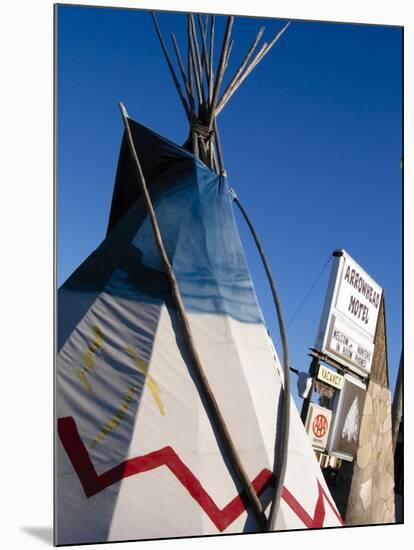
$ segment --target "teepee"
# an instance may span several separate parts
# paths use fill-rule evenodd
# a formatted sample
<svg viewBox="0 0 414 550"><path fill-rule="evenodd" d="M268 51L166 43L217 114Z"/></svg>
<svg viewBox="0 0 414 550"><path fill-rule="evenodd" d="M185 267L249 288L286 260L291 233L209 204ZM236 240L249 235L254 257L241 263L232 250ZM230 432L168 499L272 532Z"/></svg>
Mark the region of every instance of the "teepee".
<svg viewBox="0 0 414 550"><path fill-rule="evenodd" d="M58 290L58 352L56 366L56 543L66 544L338 526L342 524L294 404L290 405L286 339L282 328L284 354L283 369L266 329L245 258L233 212L234 201L242 208L227 182L216 119L235 91L287 29L286 24L268 44L257 47L265 29L261 29L225 90L220 91L232 48L231 34L234 17L228 17L219 55L214 55L215 17L206 17L187 16L187 54L184 61L174 34L175 67L154 14L155 30L190 125L189 138L181 147L131 119L121 104L125 130L120 153L106 238ZM280 314L276 291L266 264L277 308Z"/></svg>

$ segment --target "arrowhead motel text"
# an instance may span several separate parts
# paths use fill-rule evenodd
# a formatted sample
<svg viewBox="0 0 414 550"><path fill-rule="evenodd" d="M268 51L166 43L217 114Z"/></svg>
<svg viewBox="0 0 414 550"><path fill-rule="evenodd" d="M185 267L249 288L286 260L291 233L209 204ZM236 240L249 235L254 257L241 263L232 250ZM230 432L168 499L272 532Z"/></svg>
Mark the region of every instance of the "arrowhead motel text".
<svg viewBox="0 0 414 550"><path fill-rule="evenodd" d="M344 280L349 284L369 302L374 305L375 308L378 309L380 300L380 294L354 269L352 269L348 266L345 273ZM369 308L365 305L356 297L351 295L348 310L352 314L366 324L368 324L369 320L368 316Z"/></svg>

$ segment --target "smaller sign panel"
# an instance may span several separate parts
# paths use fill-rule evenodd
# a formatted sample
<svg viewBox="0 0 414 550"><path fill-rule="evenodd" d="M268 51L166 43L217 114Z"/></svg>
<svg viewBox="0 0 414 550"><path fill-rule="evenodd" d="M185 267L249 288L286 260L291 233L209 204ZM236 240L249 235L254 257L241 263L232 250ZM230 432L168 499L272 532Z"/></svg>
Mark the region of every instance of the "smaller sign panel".
<svg viewBox="0 0 414 550"><path fill-rule="evenodd" d="M330 429L331 425L332 413L329 409L324 408L311 403L310 405L306 422L306 430L310 438L313 447L318 450L322 451L326 449Z"/></svg>
<svg viewBox="0 0 414 550"><path fill-rule="evenodd" d="M357 451L360 426L365 401L366 387L362 382L350 375L345 375L343 389L335 395L333 406L333 422L328 444L328 453L348 461L352 461L355 456Z"/></svg>
<svg viewBox="0 0 414 550"><path fill-rule="evenodd" d="M319 365L318 373L317 374L317 378L323 382L338 389L342 389L344 381L343 376L336 372L322 365Z"/></svg>
<svg viewBox="0 0 414 550"><path fill-rule="evenodd" d="M328 335L326 349L336 356L337 360L362 373L370 372L373 358L374 345L370 341L363 339L358 335L349 327L343 323L334 315L332 315L332 320L330 329Z"/></svg>

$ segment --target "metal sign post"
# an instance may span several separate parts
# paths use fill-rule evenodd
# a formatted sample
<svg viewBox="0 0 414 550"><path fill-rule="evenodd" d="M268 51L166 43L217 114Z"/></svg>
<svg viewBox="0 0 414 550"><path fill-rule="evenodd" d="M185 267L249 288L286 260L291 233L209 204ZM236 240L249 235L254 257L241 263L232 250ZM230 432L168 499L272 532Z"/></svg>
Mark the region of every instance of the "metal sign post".
<svg viewBox="0 0 414 550"><path fill-rule="evenodd" d="M312 387L308 394L308 396L304 399L301 412L301 419L305 425L311 401L313 392L313 382ZM310 365L309 370L309 375L314 379L316 376L319 364L319 359L313 355Z"/></svg>

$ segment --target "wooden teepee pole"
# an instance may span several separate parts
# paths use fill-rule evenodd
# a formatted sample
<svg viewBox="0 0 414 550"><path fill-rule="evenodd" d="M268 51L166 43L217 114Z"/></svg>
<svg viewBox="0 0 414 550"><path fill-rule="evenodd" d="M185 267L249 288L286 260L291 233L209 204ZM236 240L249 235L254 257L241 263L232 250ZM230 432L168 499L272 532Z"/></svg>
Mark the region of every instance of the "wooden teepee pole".
<svg viewBox="0 0 414 550"><path fill-rule="evenodd" d="M243 82L252 71L263 59L268 53L271 49L284 33L287 29L291 22L290 21L284 25L284 26L274 37L269 44L265 43L263 45L250 64L232 86L229 90L226 90L226 97L222 98L217 106L216 113L216 117L224 107L228 101L237 90Z"/></svg>
<svg viewBox="0 0 414 550"><path fill-rule="evenodd" d="M132 137L127 113L124 105L120 102L120 108L130 149L133 158L142 192L160 256L166 274L170 284L172 297L184 335L184 339L194 370L204 394L214 423L221 437L222 442L230 460L232 466L247 496L261 530L266 530L267 520L260 501L253 487L241 462L229 432L203 368L196 348L175 274L167 255L145 179Z"/></svg>
<svg viewBox="0 0 414 550"><path fill-rule="evenodd" d="M211 103L213 93L214 77L214 66L213 68L214 62L214 43L215 21L215 17L216 16L212 15L210 25L210 38L209 61L209 89L208 93L209 101L209 106Z"/></svg>
<svg viewBox="0 0 414 550"><path fill-rule="evenodd" d="M216 115L215 111L219 92L221 85L225 68L226 55L229 47L232 27L233 26L234 18L233 16L228 16L227 21L220 56L219 64L216 78L214 84L212 95L209 107L208 120L207 126L211 129L213 125L214 119Z"/></svg>
<svg viewBox="0 0 414 550"><path fill-rule="evenodd" d="M194 40L190 15L187 15L187 29L189 40L189 45L191 57L192 67L194 77L195 81L198 100L199 108L204 104L203 90L202 86L200 70L197 60Z"/></svg>
<svg viewBox="0 0 414 550"><path fill-rule="evenodd" d="M261 27L257 35L241 64L231 79L222 96L217 105L216 113L218 114L222 108L221 104L227 101L227 97L230 94L233 87L238 80L246 66L251 56L262 36L266 27Z"/></svg>
<svg viewBox="0 0 414 550"><path fill-rule="evenodd" d="M175 85L184 109L187 117L190 123L191 123L190 111L186 101L178 79L176 74L170 57L167 49L159 26L154 12L151 12L152 17L158 38L166 61L171 75Z"/></svg>
<svg viewBox="0 0 414 550"><path fill-rule="evenodd" d="M184 83L187 92L188 102L190 106L190 114L192 118L196 116L194 99L191 91L190 86L184 67L181 55L177 41L175 37L174 33L171 33L171 37L176 55L177 60L179 67L182 79Z"/></svg>
<svg viewBox="0 0 414 550"><path fill-rule="evenodd" d="M208 55L206 38L206 34L208 23L208 15L204 26L200 14L198 14L198 24L201 35L202 41L202 62L206 71L206 75L207 89L209 85L210 74L209 76L209 68L210 70L208 59ZM207 97L208 95L208 88L207 90Z"/></svg>
<svg viewBox="0 0 414 550"><path fill-rule="evenodd" d="M264 266L270 287L278 319L283 354L284 389L281 416L282 414L281 439L275 450L275 460L273 472L276 479L276 486L267 523L267 531L275 530L275 526L280 504L287 469L289 437L290 429L290 398L291 400L290 385L289 358L288 353L287 331L285 325L280 301L271 270L259 238L249 217L246 211L242 205L235 192L231 190L235 202L242 214L250 230Z"/></svg>
<svg viewBox="0 0 414 550"><path fill-rule="evenodd" d="M202 104L204 107L206 100L203 83L203 65L201 59L197 35L195 27L194 18L192 14L189 15L190 27L190 31L194 48L194 58L196 65L200 83L201 90Z"/></svg>

